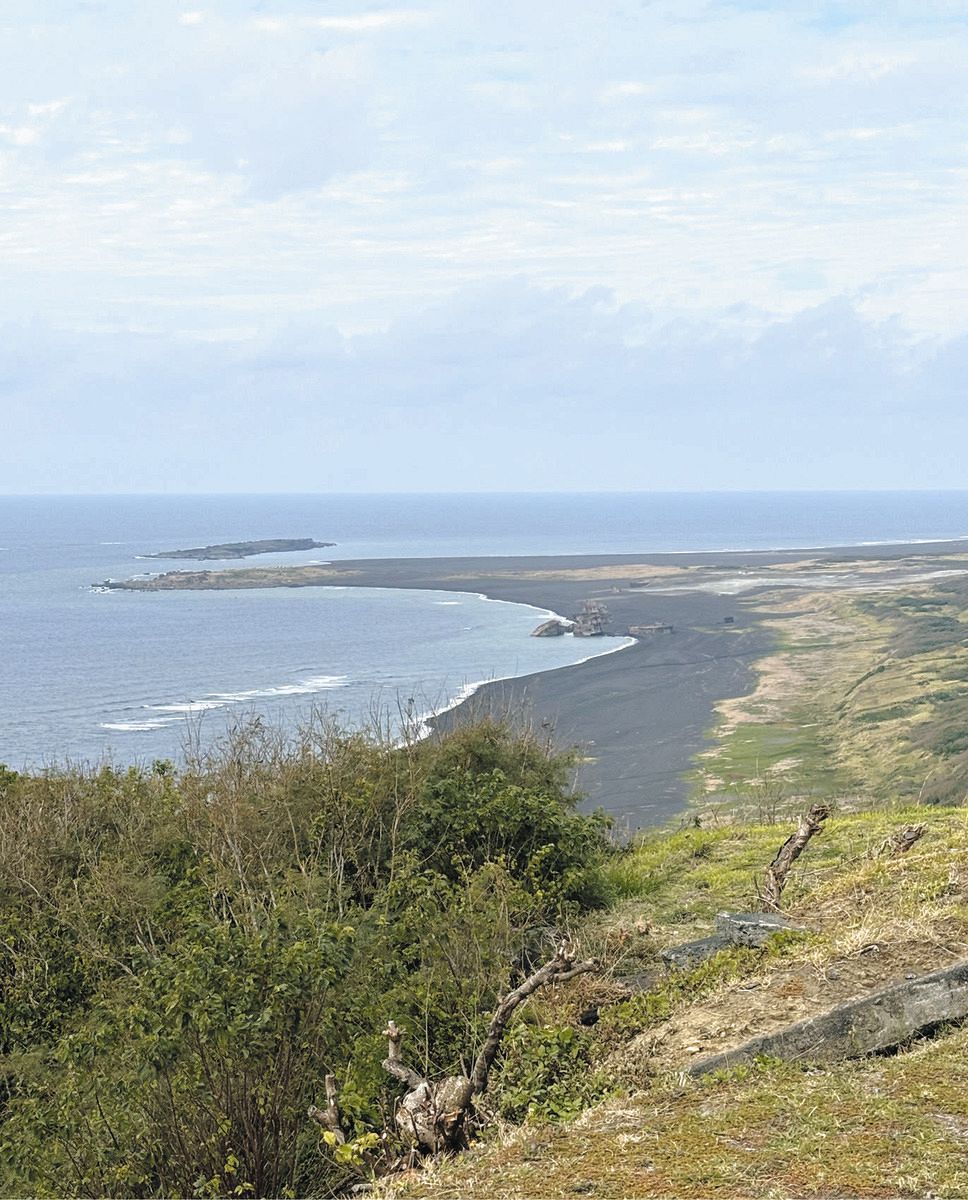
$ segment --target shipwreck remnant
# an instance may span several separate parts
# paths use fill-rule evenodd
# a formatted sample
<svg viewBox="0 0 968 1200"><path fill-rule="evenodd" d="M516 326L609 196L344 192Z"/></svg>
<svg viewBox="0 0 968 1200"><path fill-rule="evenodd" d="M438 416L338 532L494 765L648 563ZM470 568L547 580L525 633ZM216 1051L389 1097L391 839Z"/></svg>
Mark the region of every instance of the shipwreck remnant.
<svg viewBox="0 0 968 1200"><path fill-rule="evenodd" d="M577 636L587 637L605 635L606 627L610 615L605 603L592 599L583 602L582 607L573 619L573 633Z"/></svg>
<svg viewBox="0 0 968 1200"><path fill-rule="evenodd" d="M531 637L554 637L561 636L567 632L569 627L565 622L557 618L552 618L538 625L532 632Z"/></svg>

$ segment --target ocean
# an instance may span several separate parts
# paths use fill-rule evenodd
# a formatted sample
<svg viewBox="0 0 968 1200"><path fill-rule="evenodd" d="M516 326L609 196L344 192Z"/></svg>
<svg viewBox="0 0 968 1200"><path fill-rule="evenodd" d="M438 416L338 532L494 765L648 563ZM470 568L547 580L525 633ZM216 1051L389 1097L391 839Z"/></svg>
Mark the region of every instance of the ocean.
<svg viewBox="0 0 968 1200"><path fill-rule="evenodd" d="M248 559L247 566L363 558L608 553L783 548L937 540L968 537L968 493L882 493L570 494L0 497L0 761L18 769L72 762L148 763L157 758L180 759L189 737L207 744L223 735L228 725L254 713L289 729L322 707L348 728L377 720L394 729L402 713L425 715L451 705L484 681L561 668L622 645L622 639L529 638L545 611L468 594L375 589L321 588L169 593L100 592L91 588L102 580L194 565L138 558L157 551L261 538L306 537L337 543L330 549Z"/></svg>

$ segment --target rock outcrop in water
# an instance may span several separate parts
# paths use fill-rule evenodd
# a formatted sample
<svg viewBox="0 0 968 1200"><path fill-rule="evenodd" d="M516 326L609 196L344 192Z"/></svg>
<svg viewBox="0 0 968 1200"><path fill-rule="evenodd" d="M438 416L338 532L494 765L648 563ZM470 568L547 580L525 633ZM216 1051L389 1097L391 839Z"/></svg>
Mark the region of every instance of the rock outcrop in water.
<svg viewBox="0 0 968 1200"><path fill-rule="evenodd" d="M189 560L203 561L242 558L260 554L292 552L331 547L336 543L318 541L308 538L301 539L268 539L221 544L153 553L141 556L146 559Z"/></svg>
<svg viewBox="0 0 968 1200"><path fill-rule="evenodd" d="M568 631L568 626L563 622L556 618L545 621L533 630L531 636L536 637L554 637L561 636Z"/></svg>

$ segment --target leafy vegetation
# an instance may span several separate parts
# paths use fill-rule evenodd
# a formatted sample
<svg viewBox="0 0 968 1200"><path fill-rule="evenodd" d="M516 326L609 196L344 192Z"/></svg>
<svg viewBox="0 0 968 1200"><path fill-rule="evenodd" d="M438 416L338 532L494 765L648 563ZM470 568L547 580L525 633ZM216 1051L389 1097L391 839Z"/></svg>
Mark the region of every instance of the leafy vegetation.
<svg viewBox="0 0 968 1200"><path fill-rule="evenodd" d="M491 721L404 746L314 723L292 745L255 722L190 768L67 770L26 777L0 767L0 1194L15 1196L328 1196L374 1174L403 1149L388 1132L400 1091L382 1068L388 1017L405 1026L407 1059L428 1080L466 1071L499 995L550 954L557 932L569 928L608 968L541 991L512 1018L485 1099L492 1131L468 1156L392 1186L411 1196L667 1196L962 1195L968 1185L965 1030L954 1030L888 1058L814 1069L768 1062L692 1082L681 1077L692 1053L714 1052L879 986L968 956L968 742L968 586L957 580L900 594L770 597L779 643L752 696L725 703L716 746L697 773L704 799L682 829L652 831L616 851L602 818L578 815L567 787L570 760L531 736ZM666 969L662 949L710 933L718 911L757 907L757 879L783 839L787 817L821 795L834 812L796 867L782 899L801 930L774 936L764 948L728 948L691 970ZM338 1086L345 1144L306 1120L332 1073ZM904 825L924 826L922 838L900 855L891 838Z"/></svg>
<svg viewBox="0 0 968 1200"><path fill-rule="evenodd" d="M605 898L606 827L601 819L578 815L566 790L567 760L528 736L490 722L404 747L315 725L293 746L256 723L240 731L218 753L180 773L164 762L148 770L52 771L41 776L0 775L0 1051L3 1063L0 1192L6 1196L302 1196L331 1194L367 1168L396 1095L380 1064L387 1051L380 1032L390 1015L407 1027L413 1064L430 1075L460 1072L476 1049L497 995L546 929L563 925ZM322 1097L326 1073L336 1076L349 1144L332 1153L305 1114Z"/></svg>

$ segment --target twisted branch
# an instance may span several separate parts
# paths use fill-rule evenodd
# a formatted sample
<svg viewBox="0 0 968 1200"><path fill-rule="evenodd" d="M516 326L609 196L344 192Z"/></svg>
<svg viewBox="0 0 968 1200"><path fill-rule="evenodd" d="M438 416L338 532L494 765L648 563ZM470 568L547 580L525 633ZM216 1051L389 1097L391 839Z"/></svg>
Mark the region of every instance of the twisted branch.
<svg viewBox="0 0 968 1200"><path fill-rule="evenodd" d="M567 945L561 945L551 960L501 999L492 1018L484 1044L476 1059L470 1076L467 1103L475 1095L484 1091L508 1021L520 1004L541 987L552 982L561 983L597 968L598 964L595 960L589 960L576 964L573 953Z"/></svg>
<svg viewBox="0 0 968 1200"><path fill-rule="evenodd" d="M767 869L760 894L762 900L767 907L774 910L779 908L781 895L791 868L802 853L813 836L820 831L822 824L830 814L830 808L822 803L811 807L808 813L800 817L797 830L785 841Z"/></svg>
<svg viewBox="0 0 968 1200"><path fill-rule="evenodd" d="M552 960L536 971L521 984L501 998L491 1019L487 1035L469 1077L454 1076L431 1083L403 1061L401 1047L404 1032L391 1020L384 1031L389 1049L382 1066L390 1075L404 1083L409 1090L401 1102L395 1118L398 1127L424 1154L465 1148L468 1143L466 1126L473 1098L484 1091L507 1024L517 1007L542 986L566 981L596 968L598 964L592 960L576 963L574 955L567 946L560 946Z"/></svg>
<svg viewBox="0 0 968 1200"><path fill-rule="evenodd" d="M391 1075L405 1084L411 1089L416 1089L427 1081L402 1061L400 1049L403 1035L405 1031L396 1026L395 1022L390 1020L382 1034L388 1038L388 1056L382 1063L383 1068Z"/></svg>

